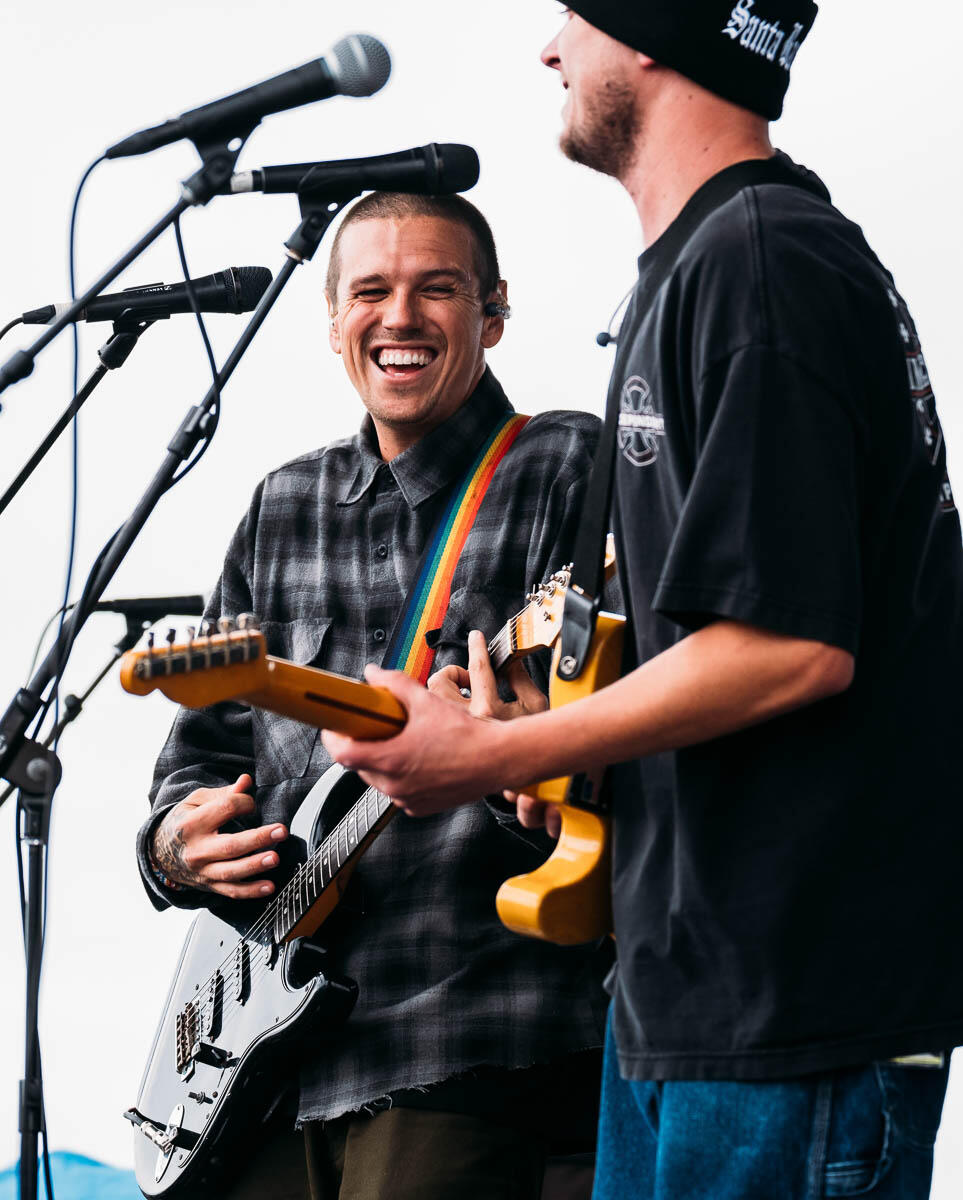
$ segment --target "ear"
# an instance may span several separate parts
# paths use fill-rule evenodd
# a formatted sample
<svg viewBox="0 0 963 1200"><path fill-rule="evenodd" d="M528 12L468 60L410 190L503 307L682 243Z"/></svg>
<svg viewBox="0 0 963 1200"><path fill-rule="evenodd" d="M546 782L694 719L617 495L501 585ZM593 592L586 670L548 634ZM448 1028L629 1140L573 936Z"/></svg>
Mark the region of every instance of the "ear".
<svg viewBox="0 0 963 1200"><path fill-rule="evenodd" d="M492 349L501 339L504 331L505 317L502 315L484 316L481 342L483 349ZM500 279L497 290L489 296L488 301L507 308L508 300L508 286L506 280Z"/></svg>
<svg viewBox="0 0 963 1200"><path fill-rule="evenodd" d="M325 298L327 306L328 316L328 333L330 348L337 354L341 355L341 340L339 318L336 308L332 304L330 298L326 296Z"/></svg>

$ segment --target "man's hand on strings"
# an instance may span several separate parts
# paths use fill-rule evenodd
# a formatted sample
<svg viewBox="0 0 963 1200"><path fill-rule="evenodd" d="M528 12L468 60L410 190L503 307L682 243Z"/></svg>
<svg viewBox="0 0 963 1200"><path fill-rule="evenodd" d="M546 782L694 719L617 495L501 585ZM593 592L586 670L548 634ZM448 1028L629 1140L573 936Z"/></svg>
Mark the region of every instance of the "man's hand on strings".
<svg viewBox="0 0 963 1200"><path fill-rule="evenodd" d="M515 697L514 701L504 701L499 698L497 681L490 660L484 635L475 629L468 637L469 661L467 670L454 664L443 668L429 679L428 688L432 693L462 706L474 717L506 720L543 711L548 707L547 699L530 677L523 661L515 660L504 676Z"/></svg>

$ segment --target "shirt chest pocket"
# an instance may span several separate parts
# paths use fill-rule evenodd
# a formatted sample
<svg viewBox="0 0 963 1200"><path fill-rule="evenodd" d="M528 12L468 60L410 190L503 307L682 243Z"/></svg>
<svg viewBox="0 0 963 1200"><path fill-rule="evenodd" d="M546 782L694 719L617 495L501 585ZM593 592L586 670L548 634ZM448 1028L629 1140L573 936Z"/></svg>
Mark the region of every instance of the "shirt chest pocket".
<svg viewBox="0 0 963 1200"><path fill-rule="evenodd" d="M287 780L302 778L307 771L319 731L315 728L256 707L252 712L252 727L255 756L256 783L259 788L274 785ZM322 666L326 639L332 624L331 618L319 617L288 622L263 621L260 626L266 640L268 653L300 665Z"/></svg>

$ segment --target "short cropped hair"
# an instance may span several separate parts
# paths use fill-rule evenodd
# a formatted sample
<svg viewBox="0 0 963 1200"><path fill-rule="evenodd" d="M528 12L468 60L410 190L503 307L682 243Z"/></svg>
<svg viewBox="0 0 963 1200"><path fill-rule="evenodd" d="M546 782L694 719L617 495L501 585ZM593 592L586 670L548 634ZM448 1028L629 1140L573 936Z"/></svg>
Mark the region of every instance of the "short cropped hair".
<svg viewBox="0 0 963 1200"><path fill-rule="evenodd" d="M501 278L494 238L488 222L479 210L460 195L432 196L393 192L372 192L361 199L348 211L338 229L331 248L325 284L325 293L331 305L336 306L341 266L340 245L343 232L353 224L372 219L400 219L417 216L435 217L461 225L469 232L474 247L475 271L480 281L482 300L497 290Z"/></svg>

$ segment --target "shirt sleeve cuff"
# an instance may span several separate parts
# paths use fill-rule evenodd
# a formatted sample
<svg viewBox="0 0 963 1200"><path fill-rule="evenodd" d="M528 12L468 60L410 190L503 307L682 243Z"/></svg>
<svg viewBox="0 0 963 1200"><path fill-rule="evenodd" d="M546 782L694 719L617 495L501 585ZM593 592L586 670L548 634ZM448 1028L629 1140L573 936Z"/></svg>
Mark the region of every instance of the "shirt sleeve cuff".
<svg viewBox="0 0 963 1200"><path fill-rule="evenodd" d="M136 840L136 851L138 867L147 895L155 909L162 911L169 906L187 909L202 907L205 903L204 893L189 887L168 887L161 883L151 861L150 850L156 830L163 819L175 804L171 803L153 811L148 820L138 832Z"/></svg>

